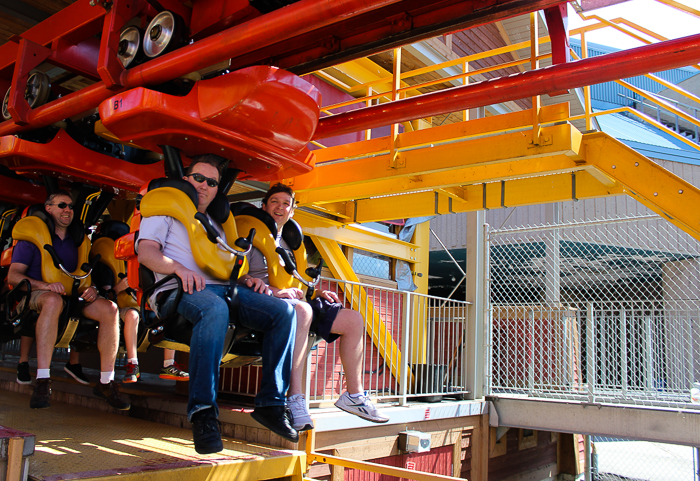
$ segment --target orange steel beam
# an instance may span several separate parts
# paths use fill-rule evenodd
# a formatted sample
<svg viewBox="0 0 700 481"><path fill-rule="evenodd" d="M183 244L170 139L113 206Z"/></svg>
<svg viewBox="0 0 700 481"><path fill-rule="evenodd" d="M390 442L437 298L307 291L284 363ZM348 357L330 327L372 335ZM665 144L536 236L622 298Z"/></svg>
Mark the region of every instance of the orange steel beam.
<svg viewBox="0 0 700 481"><path fill-rule="evenodd" d="M700 35L691 36L558 65L458 87L338 114L321 119L314 136L315 140L422 118L473 108L605 82L689 65L700 62Z"/></svg>

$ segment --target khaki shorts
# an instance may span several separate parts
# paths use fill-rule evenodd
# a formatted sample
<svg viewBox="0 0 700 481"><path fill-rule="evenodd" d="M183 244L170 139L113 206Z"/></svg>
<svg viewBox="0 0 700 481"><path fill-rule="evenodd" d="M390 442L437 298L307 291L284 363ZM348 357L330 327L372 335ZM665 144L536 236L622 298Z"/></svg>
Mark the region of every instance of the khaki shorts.
<svg viewBox="0 0 700 481"><path fill-rule="evenodd" d="M53 292L46 290L32 290L30 297L29 304L29 308L34 311L39 312L39 308L38 301L41 296L46 293ZM65 301L64 304L65 307Z"/></svg>
<svg viewBox="0 0 700 481"><path fill-rule="evenodd" d="M132 307L125 307L119 309L119 316L122 321L123 321L126 315L129 310L133 310L136 311L138 317L140 315L140 311L138 308Z"/></svg>
<svg viewBox="0 0 700 481"><path fill-rule="evenodd" d="M38 299L44 294L53 291L43 290L32 290L29 302L29 308L34 311L39 312ZM105 299L104 297L98 295L96 300L100 298ZM64 302L64 308L65 306L65 300Z"/></svg>

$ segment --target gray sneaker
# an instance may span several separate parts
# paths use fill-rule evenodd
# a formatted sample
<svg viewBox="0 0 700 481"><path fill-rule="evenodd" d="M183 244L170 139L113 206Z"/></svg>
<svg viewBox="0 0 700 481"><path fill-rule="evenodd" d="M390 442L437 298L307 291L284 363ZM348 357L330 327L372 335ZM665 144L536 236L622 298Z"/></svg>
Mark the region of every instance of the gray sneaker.
<svg viewBox="0 0 700 481"><path fill-rule="evenodd" d="M314 429L314 424L306 406L306 400L302 394L296 394L287 398L287 406L291 412L292 424L295 429L300 432Z"/></svg>
<svg viewBox="0 0 700 481"><path fill-rule="evenodd" d="M352 397L345 391L337 401L336 400L335 406L342 410L366 420L377 423L384 423L388 422L389 418L382 415L365 395L361 395L357 397Z"/></svg>

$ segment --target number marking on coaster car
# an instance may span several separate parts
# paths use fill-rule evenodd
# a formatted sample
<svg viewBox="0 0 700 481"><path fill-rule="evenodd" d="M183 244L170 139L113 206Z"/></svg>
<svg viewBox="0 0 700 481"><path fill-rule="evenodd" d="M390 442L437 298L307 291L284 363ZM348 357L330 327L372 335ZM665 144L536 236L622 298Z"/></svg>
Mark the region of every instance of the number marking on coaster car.
<svg viewBox="0 0 700 481"><path fill-rule="evenodd" d="M244 172L238 177L262 180L272 180L295 176L312 170L316 156L306 147L317 126L320 113L320 94L314 86L294 75L274 67L256 66L196 83L191 92L186 96L178 97L142 88L137 88L117 95L100 104L99 111L103 126L122 141L132 142L154 151L160 151L159 145L169 145L177 148L188 156L206 153L214 153L231 160L231 166Z"/></svg>
<svg viewBox="0 0 700 481"><path fill-rule="evenodd" d="M126 161L92 151L74 141L65 131L61 129L51 141L45 144L37 143L10 136L0 137L0 162L20 174L27 176L45 174L65 179L82 181L105 188L116 188L135 192L145 183L162 175L162 163L136 166Z"/></svg>

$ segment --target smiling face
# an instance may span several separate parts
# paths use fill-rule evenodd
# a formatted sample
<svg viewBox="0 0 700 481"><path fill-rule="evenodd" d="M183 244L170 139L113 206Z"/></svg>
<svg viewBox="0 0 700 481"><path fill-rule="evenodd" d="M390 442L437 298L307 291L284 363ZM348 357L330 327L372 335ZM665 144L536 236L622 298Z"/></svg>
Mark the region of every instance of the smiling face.
<svg viewBox="0 0 700 481"><path fill-rule="evenodd" d="M74 215L73 209L67 206L73 206L73 201L69 196L63 195L58 195L52 199L49 203L45 205L45 209L53 219L57 230L64 230L70 225L73 219ZM60 208L58 204L66 204L65 208Z"/></svg>
<svg viewBox="0 0 700 481"><path fill-rule="evenodd" d="M197 163L194 167L190 175L186 175L184 179L194 186L197 192L198 198L198 211L204 213L218 192L218 187L210 187L207 181L197 182L191 174L200 174L206 177L220 181L218 170L214 166L204 163Z"/></svg>
<svg viewBox="0 0 700 481"><path fill-rule="evenodd" d="M263 210L272 216L279 229L292 217L294 210L294 200L290 195L284 192L278 192L269 197L266 203L262 205Z"/></svg>

